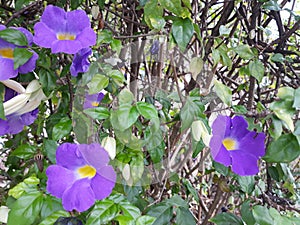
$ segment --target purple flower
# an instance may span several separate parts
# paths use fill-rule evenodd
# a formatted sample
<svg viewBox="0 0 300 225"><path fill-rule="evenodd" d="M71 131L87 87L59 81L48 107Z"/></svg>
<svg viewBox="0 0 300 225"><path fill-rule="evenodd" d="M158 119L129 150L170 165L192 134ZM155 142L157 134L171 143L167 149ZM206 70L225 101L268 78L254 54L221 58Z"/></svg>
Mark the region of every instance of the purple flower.
<svg viewBox="0 0 300 225"><path fill-rule="evenodd" d="M77 53L80 49L95 45L96 41L96 35L92 28L88 17L83 10L77 10L66 12L61 8L51 5L50 5L45 8L45 10L41 18L41 22L36 23L34 27L35 33L34 39L34 43L42 47L51 48L52 53L65 52L63 53L73 54Z"/></svg>
<svg viewBox="0 0 300 225"><path fill-rule="evenodd" d="M259 171L257 160L265 154L265 146L264 142L265 138L265 133L257 133L253 131L249 131L247 128L248 126L247 122L244 118L240 116L235 116L232 120L230 117L226 116L219 115L213 123L212 126L212 137L210 141L211 154L214 160L226 166L231 166L233 172L239 175L244 176L253 175L257 174Z"/></svg>
<svg viewBox="0 0 300 225"><path fill-rule="evenodd" d="M88 57L92 54L92 50L89 48L85 48L83 49L82 49L74 55L74 58L70 68L71 75L76 77L78 74L79 73L83 73L88 71L90 63L88 59Z"/></svg>
<svg viewBox="0 0 300 225"><path fill-rule="evenodd" d="M116 178L116 174L112 166L108 166L109 158L108 153L97 143L89 144L77 144L65 143L57 148L56 157L57 165L50 165L46 171L46 174L48 178L47 185L47 191L56 197L62 198L62 203L65 210L70 211L74 210L81 212L90 208L95 202L95 200L100 200L105 198L110 195L115 184Z"/></svg>
<svg viewBox="0 0 300 225"><path fill-rule="evenodd" d="M85 96L85 100L84 104L83 109L93 108L98 107L99 103L100 103L104 96L104 94L100 92L101 93L89 95L87 93Z"/></svg>
<svg viewBox="0 0 300 225"><path fill-rule="evenodd" d="M155 40L150 48L150 53L153 55L158 54L159 50L160 44L158 40Z"/></svg>
<svg viewBox="0 0 300 225"><path fill-rule="evenodd" d="M14 78L15 77L20 73L24 74L33 71L35 68L36 60L38 59L38 55L34 51L30 50L33 54L29 60L27 62L16 69L14 69L14 57L13 53L15 48L20 47L22 48L26 46L18 46L14 44L8 42L0 38L0 80L6 80L10 78ZM12 26L12 29L16 29L20 31L26 36L28 43L29 47L32 43L33 37L31 33L27 30L23 28L13 28ZM2 25L0 25L0 30L4 30L6 27Z"/></svg>
<svg viewBox="0 0 300 225"><path fill-rule="evenodd" d="M38 109L36 109L34 110L21 115L15 114L10 115L6 117L6 120L0 119L0 136L7 134L15 134L19 133L23 130L24 126L26 126L30 125L34 122L38 115Z"/></svg>

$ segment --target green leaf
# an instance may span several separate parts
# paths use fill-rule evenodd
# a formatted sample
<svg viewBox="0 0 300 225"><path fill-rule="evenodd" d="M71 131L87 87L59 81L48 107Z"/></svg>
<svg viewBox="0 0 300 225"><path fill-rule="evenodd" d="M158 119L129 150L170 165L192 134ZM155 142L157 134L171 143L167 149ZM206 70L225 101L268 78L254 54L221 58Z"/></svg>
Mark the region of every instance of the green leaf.
<svg viewBox="0 0 300 225"><path fill-rule="evenodd" d="M64 210L62 204L62 200L51 195L44 195L43 198L43 203L40 215L42 217L40 218L45 218L49 216L55 212L58 211Z"/></svg>
<svg viewBox="0 0 300 225"><path fill-rule="evenodd" d="M293 101L295 93L295 90L293 88L289 87L282 87L278 89L278 91L277 96L281 99L287 101Z"/></svg>
<svg viewBox="0 0 300 225"><path fill-rule="evenodd" d="M9 212L7 225L31 225L35 223L33 222L37 219L41 209L43 202L43 197L42 193L38 192L30 192L32 193L25 194L15 201L10 211Z"/></svg>
<svg viewBox="0 0 300 225"><path fill-rule="evenodd" d="M22 159L28 159L33 158L36 153L37 153L36 149L37 148L29 144L23 144L16 147L18 148L14 150L11 155L17 156L18 157Z"/></svg>
<svg viewBox="0 0 300 225"><path fill-rule="evenodd" d="M284 134L281 136L276 140L271 142L271 143L268 147L266 154L266 155L262 158L268 162L290 162L296 159L300 154L300 149L299 144L296 137L292 134Z"/></svg>
<svg viewBox="0 0 300 225"><path fill-rule="evenodd" d="M119 93L118 97L119 103L119 105L130 105L132 104L134 100L134 96L130 90L128 89L124 89Z"/></svg>
<svg viewBox="0 0 300 225"><path fill-rule="evenodd" d="M258 60L254 60L249 63L249 69L251 76L255 77L258 81L259 82L261 82L263 77L264 77L264 74L265 70L264 66L262 62Z"/></svg>
<svg viewBox="0 0 300 225"><path fill-rule="evenodd" d="M188 179L183 179L182 181L185 186L187 190L194 198L198 203L199 201L198 191L192 186L192 185Z"/></svg>
<svg viewBox="0 0 300 225"><path fill-rule="evenodd" d="M24 181L18 184L9 190L8 194L9 196L13 196L15 199L19 199L24 193L29 193L37 190L37 186L40 182L40 180L33 175L25 179L24 180Z"/></svg>
<svg viewBox="0 0 300 225"><path fill-rule="evenodd" d="M45 151L48 158L51 162L55 164L56 162L56 150L58 146L57 142L53 140L45 139L44 138L43 143L44 153Z"/></svg>
<svg viewBox="0 0 300 225"><path fill-rule="evenodd" d="M164 203L160 203L160 204L155 205L151 207L147 214L148 215L155 217L156 219L153 224L154 225L166 225L170 224L170 220L171 220L173 216L172 213L172 207L169 205Z"/></svg>
<svg viewBox="0 0 300 225"><path fill-rule="evenodd" d="M89 116L93 119L102 120L109 118L110 114L108 109L104 107L97 107L95 108L89 108L84 110L83 112Z"/></svg>
<svg viewBox="0 0 300 225"><path fill-rule="evenodd" d="M175 194L174 196L169 199L168 198L165 202L170 205L170 207L174 206L181 207L188 209L188 203L179 196L180 195Z"/></svg>
<svg viewBox="0 0 300 225"><path fill-rule="evenodd" d="M254 56L255 58L255 55L251 50L249 46L250 45L241 45L237 46L237 47L233 49L242 59L249 60L253 58Z"/></svg>
<svg viewBox="0 0 300 225"><path fill-rule="evenodd" d="M250 201L246 201L242 204L241 209L241 213L243 221L245 221L247 225L255 225L255 221L254 217L252 213L252 209L250 207Z"/></svg>
<svg viewBox="0 0 300 225"><path fill-rule="evenodd" d="M200 101L196 100L192 97L188 97L183 107L180 112L180 117L182 125L181 129L183 130L191 126L192 122L203 112L204 108L203 104Z"/></svg>
<svg viewBox="0 0 300 225"><path fill-rule="evenodd" d="M122 105L116 110L111 112L111 117L110 117L113 128L118 130L123 131L127 129L133 125L136 121L139 115L139 114L135 106L126 105Z"/></svg>
<svg viewBox="0 0 300 225"><path fill-rule="evenodd" d="M243 221L238 217L235 215L231 213L220 213L213 217L214 218L209 219L209 221L214 223L218 225L243 225Z"/></svg>
<svg viewBox="0 0 300 225"><path fill-rule="evenodd" d="M150 216L146 215L142 215L144 216L139 216L141 217L137 218L136 223L135 225L152 225L154 223L155 219L155 217Z"/></svg>
<svg viewBox="0 0 300 225"><path fill-rule="evenodd" d="M113 201L108 199L104 199L96 203L95 206L90 213L87 218L86 225L105 224L112 220L117 216L118 212L118 205Z"/></svg>
<svg viewBox="0 0 300 225"><path fill-rule="evenodd" d="M118 86L122 86L126 80L125 79L124 75L121 71L117 70L110 70L107 74Z"/></svg>
<svg viewBox="0 0 300 225"><path fill-rule="evenodd" d="M220 62L221 58L220 53L218 49L212 49L212 56L214 64L213 65L215 66Z"/></svg>
<svg viewBox="0 0 300 225"><path fill-rule="evenodd" d="M64 117L53 127L52 138L54 140L58 140L64 137L70 133L72 129L72 120L68 117Z"/></svg>
<svg viewBox="0 0 300 225"><path fill-rule="evenodd" d="M277 53L273 55L272 54L271 61L275 62L279 62L283 63L285 60L284 56L280 53Z"/></svg>
<svg viewBox="0 0 300 225"><path fill-rule="evenodd" d="M293 120L292 118L294 113L294 109L292 107L292 101L280 100L281 101L277 101L270 104L270 108L280 120L284 121L285 123L292 132L294 131L294 125Z"/></svg>
<svg viewBox="0 0 300 225"><path fill-rule="evenodd" d="M196 222L191 212L187 209L182 207L178 207L176 210L176 225L196 225Z"/></svg>
<svg viewBox="0 0 300 225"><path fill-rule="evenodd" d="M136 104L138 112L145 118L147 119L158 118L158 114L157 110L154 105L151 104L146 102L137 102Z"/></svg>
<svg viewBox="0 0 300 225"><path fill-rule="evenodd" d="M27 46L28 44L26 36L20 31L16 29L8 28L7 29L1 30L0 33L0 38L7 41L7 42L20 46Z"/></svg>
<svg viewBox="0 0 300 225"><path fill-rule="evenodd" d="M171 0L173 1L167 0L160 0L160 2L162 6L162 7L178 16L182 16L183 10L183 8L181 4L181 0Z"/></svg>
<svg viewBox="0 0 300 225"><path fill-rule="evenodd" d="M281 10L280 6L277 2L277 0L269 0L269 1L264 3L262 7L264 9L270 10L273 11L279 11Z"/></svg>
<svg viewBox="0 0 300 225"><path fill-rule="evenodd" d="M255 180L254 176L238 176L237 180L241 187L241 190L244 192L249 194L254 190Z"/></svg>
<svg viewBox="0 0 300 225"><path fill-rule="evenodd" d="M15 70L26 63L32 56L33 54L34 53L24 48L15 48L13 52L14 62L14 68Z"/></svg>
<svg viewBox="0 0 300 225"><path fill-rule="evenodd" d="M5 89L4 85L0 82L0 119L1 119L5 120L6 118L4 112L3 101L4 97Z"/></svg>
<svg viewBox="0 0 300 225"><path fill-rule="evenodd" d="M150 28L153 29L159 29L163 28L157 25L161 24L163 20L164 22L163 15L163 8L160 4L159 5L157 0L149 0L146 4L144 8L144 17L145 21ZM151 23L154 22L154 24Z"/></svg>
<svg viewBox="0 0 300 225"><path fill-rule="evenodd" d="M183 51L187 48L186 47L190 41L191 38L194 32L194 27L192 22L190 19L186 18L187 19L177 19L173 22L172 29L172 34L181 51Z"/></svg>
<svg viewBox="0 0 300 225"><path fill-rule="evenodd" d="M122 215L124 215L130 218L135 220L136 219L140 216L141 216L141 211L137 207L133 205L129 202L126 200L124 200L119 203L119 209L122 211Z"/></svg>
<svg viewBox="0 0 300 225"><path fill-rule="evenodd" d="M248 111L246 107L242 105L235 105L231 107L233 108L233 109L236 113L245 114L248 112Z"/></svg>
<svg viewBox="0 0 300 225"><path fill-rule="evenodd" d="M122 215L117 215L119 216L116 216L115 220L118 221L118 225L135 225L135 220L130 217Z"/></svg>
<svg viewBox="0 0 300 225"><path fill-rule="evenodd" d="M256 222L260 225L273 225L274 223L274 222L271 216L270 216L268 208L267 208L263 206L257 205L253 207L253 215L255 219Z"/></svg>
<svg viewBox="0 0 300 225"><path fill-rule="evenodd" d="M215 80L215 83L214 90L219 98L226 104L226 105L231 106L232 100L232 92L230 88L220 82L221 81Z"/></svg>
<svg viewBox="0 0 300 225"><path fill-rule="evenodd" d="M196 81L197 81L197 76L199 75L203 68L203 63L204 63L201 57L195 57L193 58L192 58L190 63L189 66L190 71L192 74L193 79Z"/></svg>
<svg viewBox="0 0 300 225"><path fill-rule="evenodd" d="M100 74L96 74L92 79L91 82L87 84L87 85L89 89L89 94L96 94L98 93L108 86L109 82L109 78L105 76Z"/></svg>
<svg viewBox="0 0 300 225"><path fill-rule="evenodd" d="M53 213L49 216L44 219L41 223L38 224L40 225L52 225L61 217L68 217L70 214L68 212L61 210L59 211L57 211Z"/></svg>
<svg viewBox="0 0 300 225"><path fill-rule="evenodd" d="M299 87L295 90L294 97L294 102L292 107L298 110L300 109L300 87Z"/></svg>
<svg viewBox="0 0 300 225"><path fill-rule="evenodd" d="M51 72L45 69L40 69L39 74L39 80L42 86L44 93L48 96L50 95L51 91L52 91L57 87L56 80L57 82L57 77L56 77L54 72Z"/></svg>

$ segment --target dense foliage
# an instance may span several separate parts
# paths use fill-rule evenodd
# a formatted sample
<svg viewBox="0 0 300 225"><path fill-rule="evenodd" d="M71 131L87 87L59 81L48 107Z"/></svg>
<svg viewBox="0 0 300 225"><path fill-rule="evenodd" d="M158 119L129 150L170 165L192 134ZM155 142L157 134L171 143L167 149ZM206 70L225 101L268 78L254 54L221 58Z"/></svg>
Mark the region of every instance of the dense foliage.
<svg viewBox="0 0 300 225"><path fill-rule="evenodd" d="M201 1L179 0L76 0L48 1L13 0L0 2L0 145L0 221L9 225L52 224L121 224L154 225L173 224L181 225L198 224L300 224L300 162L300 118L299 35L300 21L297 9L297 0L224 0ZM78 177L68 177L64 169L75 170L72 163L81 161L78 171L83 181L100 174L99 183L72 186L78 195L70 197L68 190L68 182L76 184ZM9 87L19 94L19 98L9 102L6 91ZM98 169L96 159L100 156L104 160L102 170ZM89 185L94 191L83 205ZM90 154L101 143L101 151ZM244 151L242 156L235 155L236 150Z"/></svg>

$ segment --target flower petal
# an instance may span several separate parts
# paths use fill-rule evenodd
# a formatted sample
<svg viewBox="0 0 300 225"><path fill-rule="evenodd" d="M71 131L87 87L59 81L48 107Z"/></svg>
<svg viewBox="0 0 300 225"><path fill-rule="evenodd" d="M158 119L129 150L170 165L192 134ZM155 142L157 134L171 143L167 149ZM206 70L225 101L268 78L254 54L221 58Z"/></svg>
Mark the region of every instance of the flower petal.
<svg viewBox="0 0 300 225"><path fill-rule="evenodd" d="M63 52L69 54L74 54L78 52L78 51L84 47L81 42L76 39L76 40L71 41L69 40L57 40L52 43L51 47L52 53L56 53Z"/></svg>
<svg viewBox="0 0 300 225"><path fill-rule="evenodd" d="M74 182L75 184L76 178L74 172L63 167L56 165L52 165L47 168L46 172L47 178L48 176L47 185L47 191L53 195L54 196L60 198L62 198L63 194L67 189L71 187Z"/></svg>
<svg viewBox="0 0 300 225"><path fill-rule="evenodd" d="M95 198L98 200L100 200L105 198L111 194L113 187L114 189L116 178L116 174L112 166L106 166L101 168L100 174L97 173L92 179L91 182L91 186L95 194Z"/></svg>
<svg viewBox="0 0 300 225"><path fill-rule="evenodd" d="M80 167L86 165L86 163L81 154L78 150L78 146L77 144L65 143L58 147L56 153L56 157L57 165L59 165L66 168L71 170L75 170Z"/></svg>
<svg viewBox="0 0 300 225"><path fill-rule="evenodd" d="M76 40L79 41L80 41L82 48L86 48L92 46L96 44L96 35L93 29L89 27L88 27L84 29L81 33L77 35Z"/></svg>
<svg viewBox="0 0 300 225"><path fill-rule="evenodd" d="M81 179L76 181L70 188L65 191L62 197L62 202L64 209L68 211L77 210L78 212L82 212L90 208L95 202L95 196L93 191L90 185L90 180L87 178L83 179Z"/></svg>
<svg viewBox="0 0 300 225"><path fill-rule="evenodd" d="M66 31L75 34L77 34L84 30L86 27L90 27L91 26L90 21L85 11L81 10L72 10L74 11L67 12L66 19L67 23L66 24Z"/></svg>
<svg viewBox="0 0 300 225"><path fill-rule="evenodd" d="M35 34L33 40L35 44L45 48L51 48L53 42L57 41L56 33L44 24L45 23L39 22L35 24L34 28Z"/></svg>
<svg viewBox="0 0 300 225"><path fill-rule="evenodd" d="M22 27L13 27L11 28L16 29L20 31L26 36L28 43L29 46L31 46L33 42L33 35L26 29Z"/></svg>
<svg viewBox="0 0 300 225"><path fill-rule="evenodd" d="M258 165L257 158L251 154L249 154L246 152L237 150L235 151L231 151L232 161L232 171L237 174L241 176L249 176L257 174L259 171Z"/></svg>
<svg viewBox="0 0 300 225"><path fill-rule="evenodd" d="M247 129L248 125L247 121L241 116L235 116L231 121L230 137L232 137L238 140L242 138L249 133L249 130Z"/></svg>
<svg viewBox="0 0 300 225"><path fill-rule="evenodd" d="M216 156L212 158L215 160L215 161L220 163L228 167L229 166L230 166L232 162L229 151L228 151L222 144Z"/></svg>
<svg viewBox="0 0 300 225"><path fill-rule="evenodd" d="M231 122L231 118L227 116L219 115L218 116L214 121L212 125L212 134L215 135L215 134L220 136L224 138L228 136L229 136Z"/></svg>
<svg viewBox="0 0 300 225"><path fill-rule="evenodd" d="M108 154L100 144L96 143L93 143L89 145L85 144L82 144L78 145L78 148L86 162L88 162L88 164L94 167L97 171L97 172L101 171L103 167L107 165L109 161L109 157Z"/></svg>
<svg viewBox="0 0 300 225"><path fill-rule="evenodd" d="M61 31L65 31L66 27L66 20L67 16L66 15L67 13L61 8L56 6L50 5L48 5L45 9L41 17L41 21L46 24L46 26L53 30L53 31L57 32Z"/></svg>
<svg viewBox="0 0 300 225"><path fill-rule="evenodd" d="M12 59L5 58L1 58L0 56L0 80L7 80L7 79L16 77L18 75L18 71L16 70L14 70L14 63Z"/></svg>
<svg viewBox="0 0 300 225"><path fill-rule="evenodd" d="M251 132L250 132L243 138L239 141L239 150L245 152L254 156L257 158L261 157L265 155L265 146L264 142L265 138L265 134L263 133L257 133L253 131Z"/></svg>
<svg viewBox="0 0 300 225"><path fill-rule="evenodd" d="M8 130L9 126L6 120L0 119L0 136L4 135L8 133Z"/></svg>

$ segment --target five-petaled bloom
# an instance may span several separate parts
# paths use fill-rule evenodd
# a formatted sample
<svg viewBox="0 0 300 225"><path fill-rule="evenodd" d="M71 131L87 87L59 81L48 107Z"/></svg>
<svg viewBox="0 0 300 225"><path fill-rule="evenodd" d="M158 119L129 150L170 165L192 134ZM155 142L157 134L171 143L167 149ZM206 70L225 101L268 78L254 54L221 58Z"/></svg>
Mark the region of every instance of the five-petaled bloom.
<svg viewBox="0 0 300 225"><path fill-rule="evenodd" d="M82 49L74 55L74 56L70 69L71 75L76 77L78 74L79 73L83 73L88 71L90 63L88 59L88 58L92 53L92 52L91 48L85 48L83 49Z"/></svg>
<svg viewBox="0 0 300 225"><path fill-rule="evenodd" d="M226 166L231 166L233 172L239 175L243 176L256 175L259 171L258 164L257 160L265 154L265 146L264 142L265 138L265 133L257 133L253 131L250 131L247 129L248 125L246 120L241 116L236 116L231 119L230 117L226 116L219 115L213 123L212 126L212 137L210 141L211 154L214 160Z"/></svg>
<svg viewBox="0 0 300 225"><path fill-rule="evenodd" d="M51 48L52 53L57 53L61 52L71 54L75 54L80 50L96 44L96 35L91 26L90 21L86 13L82 10L75 10L68 12L65 11L61 8L52 5L48 5L42 15L40 20L41 22L36 23L34 27L35 32L34 39L34 43L42 47Z"/></svg>
<svg viewBox="0 0 300 225"><path fill-rule="evenodd" d="M28 60L27 62L15 69L14 66L14 49L17 48L24 48L27 46L19 46L8 42L0 38L0 80L5 80L16 77L19 73L25 74L29 72L31 72L35 69L36 61L38 58L38 54L31 50L28 51L32 53L32 55ZM19 27L19 28L12 27L11 29L15 29L18 30L24 34L27 40L29 46L31 46L33 38L32 34L27 30L24 28ZM0 25L0 30L2 30L6 29L5 25Z"/></svg>
<svg viewBox="0 0 300 225"><path fill-rule="evenodd" d="M50 165L46 171L48 177L47 186L47 191L58 198L62 198L62 203L65 210L70 211L74 210L81 212L90 208L95 202L95 200L100 200L110 195L115 184L116 178L116 174L112 166L108 165L109 159L108 153L105 150L99 143L88 144L80 144L64 143L57 148L56 155L56 165Z"/></svg>
<svg viewBox="0 0 300 225"><path fill-rule="evenodd" d="M85 95L85 99L83 107L83 109L94 108L99 106L99 104L102 100L104 96L104 94L100 92L101 93L95 94L90 94L92 95L87 94Z"/></svg>

